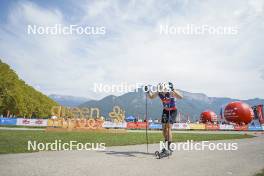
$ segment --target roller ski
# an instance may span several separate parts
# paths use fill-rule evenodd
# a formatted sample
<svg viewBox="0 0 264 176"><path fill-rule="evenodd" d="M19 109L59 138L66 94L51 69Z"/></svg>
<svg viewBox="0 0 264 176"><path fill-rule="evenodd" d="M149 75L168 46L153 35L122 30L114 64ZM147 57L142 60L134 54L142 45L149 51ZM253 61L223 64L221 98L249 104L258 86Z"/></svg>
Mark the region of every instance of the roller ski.
<svg viewBox="0 0 264 176"><path fill-rule="evenodd" d="M161 149L163 150L159 152L160 151L156 151L155 154L155 155L157 159L161 159L165 157L170 157L168 156L172 155L172 151L171 150L167 150L164 148L165 149Z"/></svg>

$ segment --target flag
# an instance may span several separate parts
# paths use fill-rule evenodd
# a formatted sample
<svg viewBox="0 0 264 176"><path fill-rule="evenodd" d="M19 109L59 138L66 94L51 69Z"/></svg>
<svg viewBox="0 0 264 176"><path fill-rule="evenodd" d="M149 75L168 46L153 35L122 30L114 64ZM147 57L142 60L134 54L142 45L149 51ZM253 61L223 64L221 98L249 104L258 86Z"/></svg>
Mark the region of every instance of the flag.
<svg viewBox="0 0 264 176"><path fill-rule="evenodd" d="M263 105L258 105L257 107L257 111L259 119L260 124L264 124L263 111Z"/></svg>

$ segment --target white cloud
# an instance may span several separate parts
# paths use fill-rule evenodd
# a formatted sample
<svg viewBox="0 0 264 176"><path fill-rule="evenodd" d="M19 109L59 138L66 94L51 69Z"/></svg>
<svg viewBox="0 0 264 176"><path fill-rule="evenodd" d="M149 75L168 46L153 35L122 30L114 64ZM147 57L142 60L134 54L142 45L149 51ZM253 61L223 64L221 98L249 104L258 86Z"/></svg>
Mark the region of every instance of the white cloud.
<svg viewBox="0 0 264 176"><path fill-rule="evenodd" d="M107 36L98 37L80 36L28 36L25 31L25 26L29 23L49 25L58 23L67 25L71 23L64 18L66 12L55 9L45 9L33 3L23 2L18 3L9 13L9 20L5 27L0 27L0 53L4 60L12 65L24 80L48 94L53 93L67 94L90 97L101 97L107 94L96 94L91 91L94 82L111 83L125 82L130 83L141 82L151 84L172 80L178 88L194 92L203 92L211 96L227 96L239 98L245 98L264 97L263 71L264 63L262 57L264 53L262 43L264 37L262 33L264 27L263 16L263 1L234 1L226 3L218 1L199 2L187 1L162 2L152 1L129 1L129 3L122 3L122 1L89 1L81 6L76 4L83 15L73 18L77 20L73 23L84 25L106 25ZM188 24L207 25L239 26L239 34L235 36L212 36L208 35L196 36L167 36L159 34L159 24L184 25Z"/></svg>

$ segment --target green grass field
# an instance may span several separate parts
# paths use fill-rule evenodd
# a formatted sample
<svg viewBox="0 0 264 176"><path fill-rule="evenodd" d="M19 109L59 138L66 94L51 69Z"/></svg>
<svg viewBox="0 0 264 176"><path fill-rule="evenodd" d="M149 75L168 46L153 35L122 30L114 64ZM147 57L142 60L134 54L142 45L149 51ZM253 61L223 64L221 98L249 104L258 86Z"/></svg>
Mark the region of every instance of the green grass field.
<svg viewBox="0 0 264 176"><path fill-rule="evenodd" d="M264 169L259 173L258 173L253 176L264 176Z"/></svg>
<svg viewBox="0 0 264 176"><path fill-rule="evenodd" d="M29 131L7 130L0 130L0 154L13 153L18 153L33 152L27 150L28 141L37 141L37 143L41 142L42 143L53 142L56 140L60 140L63 142L76 141L80 143L106 143L106 146L120 146L124 145L145 144L146 140L145 133L139 132L133 132L120 134L106 133L79 132L56 132L34 131ZM220 140L229 139L238 139L255 137L250 135L232 134L204 134L182 133L178 133L173 135L173 142L181 142L189 140L198 141ZM161 133L149 133L149 143L157 143L163 139Z"/></svg>

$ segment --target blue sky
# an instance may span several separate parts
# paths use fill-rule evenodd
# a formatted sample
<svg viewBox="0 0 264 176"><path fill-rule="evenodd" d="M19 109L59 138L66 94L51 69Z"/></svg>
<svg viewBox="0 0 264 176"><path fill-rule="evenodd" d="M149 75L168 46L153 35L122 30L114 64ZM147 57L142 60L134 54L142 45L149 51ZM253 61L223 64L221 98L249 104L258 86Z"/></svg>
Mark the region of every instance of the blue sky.
<svg viewBox="0 0 264 176"><path fill-rule="evenodd" d="M24 81L46 94L63 94L96 98L101 98L108 93L96 93L92 91L94 83L113 84L125 83L132 84L136 83L155 84L159 82L170 81L174 82L177 88L192 92L201 92L211 96L221 96L245 99L258 97L264 99L264 44L264 0L237 0L229 1L225 0L197 1L180 0L168 1L139 0L123 1L96 1L86 0L76 1L72 0L64 1L60 0L54 1L35 1L19 0L13 1L1 0L0 13L0 58L14 69ZM59 24L67 25L76 24L84 26L106 26L106 34L101 36L92 36L74 35L68 36L60 35L56 36L48 35L27 35L27 26L32 24L48 26ZM159 26L168 24L174 26L184 26L188 24L218 26L236 26L239 34L222 36L208 35L163 35L159 33Z"/></svg>

